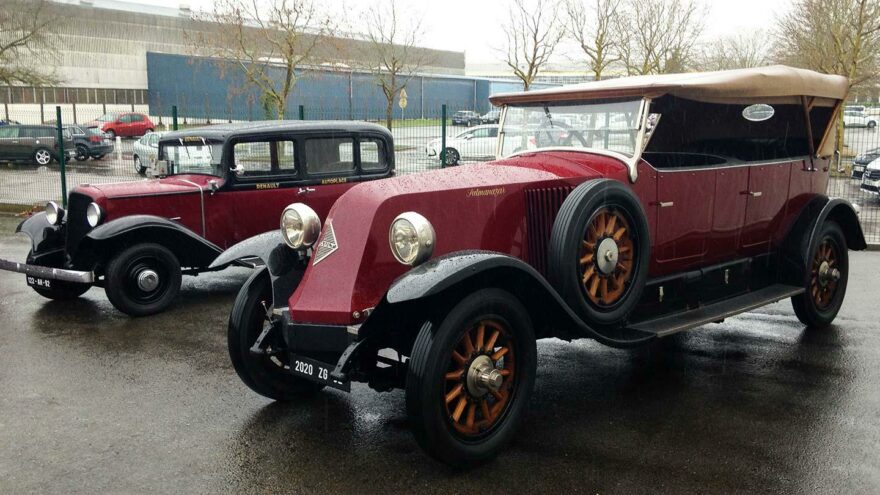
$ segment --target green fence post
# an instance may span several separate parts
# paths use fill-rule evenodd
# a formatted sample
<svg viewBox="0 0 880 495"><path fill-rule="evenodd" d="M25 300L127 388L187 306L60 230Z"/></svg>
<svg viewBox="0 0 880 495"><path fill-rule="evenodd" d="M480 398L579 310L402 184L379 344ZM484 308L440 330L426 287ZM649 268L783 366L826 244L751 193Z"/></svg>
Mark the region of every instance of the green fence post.
<svg viewBox="0 0 880 495"><path fill-rule="evenodd" d="M59 153L58 159L60 167L61 188L62 202L62 207L67 208L67 202L66 166L66 159L64 145L63 129L62 125L61 108L60 106L56 106L56 122L57 138Z"/></svg>
<svg viewBox="0 0 880 495"><path fill-rule="evenodd" d="M441 108L441 149L439 154L441 163L441 168L445 168L446 142L446 131L447 109L447 105L443 104Z"/></svg>
<svg viewBox="0 0 880 495"><path fill-rule="evenodd" d="M178 129L178 109L176 105L175 105L173 106L172 107L172 130L177 131Z"/></svg>
<svg viewBox="0 0 880 495"><path fill-rule="evenodd" d="M299 105L298 109L299 113L299 120L301 120L301 121L305 120L305 114L304 105Z"/></svg>

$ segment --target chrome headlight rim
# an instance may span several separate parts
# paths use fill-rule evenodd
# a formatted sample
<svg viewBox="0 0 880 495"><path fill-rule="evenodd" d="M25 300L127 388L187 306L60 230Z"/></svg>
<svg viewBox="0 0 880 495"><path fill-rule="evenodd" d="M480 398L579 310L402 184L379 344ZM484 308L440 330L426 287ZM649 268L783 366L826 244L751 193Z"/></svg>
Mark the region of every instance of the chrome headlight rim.
<svg viewBox="0 0 880 495"><path fill-rule="evenodd" d="M97 203L93 202L88 205L86 209L86 216L87 222L91 228L97 227L101 223L104 218L104 212L102 208Z"/></svg>
<svg viewBox="0 0 880 495"><path fill-rule="evenodd" d="M410 211L399 214L391 223L389 230L389 241L390 249L395 259L402 264L412 266L416 266L428 260L432 256L434 247L436 244L436 235L432 225L425 217L418 213ZM410 242L410 246L415 248L413 253L408 256L400 252L397 246L396 237L396 232L398 227L411 229L415 236L414 242Z"/></svg>
<svg viewBox="0 0 880 495"><path fill-rule="evenodd" d="M321 220L315 211L308 206L302 203L294 203L289 205L283 210L280 221L281 236L286 245L292 249L298 250L311 247L317 240L321 231ZM295 230L297 222L299 224L299 228Z"/></svg>
<svg viewBox="0 0 880 495"><path fill-rule="evenodd" d="M50 225L54 225L56 226L61 224L64 216L64 209L57 204L55 201L50 201L46 204L45 209L46 219Z"/></svg>

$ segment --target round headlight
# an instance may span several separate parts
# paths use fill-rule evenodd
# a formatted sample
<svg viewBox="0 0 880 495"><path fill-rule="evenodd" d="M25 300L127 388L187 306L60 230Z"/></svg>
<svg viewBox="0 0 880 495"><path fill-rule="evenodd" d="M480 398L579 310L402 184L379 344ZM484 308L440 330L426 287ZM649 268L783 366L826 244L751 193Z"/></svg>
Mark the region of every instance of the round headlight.
<svg viewBox="0 0 880 495"><path fill-rule="evenodd" d="M51 201L46 204L45 210L46 216L47 221L52 225L58 225L62 222L64 214L64 210L56 203L53 201Z"/></svg>
<svg viewBox="0 0 880 495"><path fill-rule="evenodd" d="M435 232L429 221L420 214L413 212L406 212L397 216L390 226L389 239L391 250L394 256L400 263L415 266L430 258L435 244Z"/></svg>
<svg viewBox="0 0 880 495"><path fill-rule="evenodd" d="M311 208L304 204L300 203L295 203L286 207L281 216L281 232L284 242L290 247L294 249L298 249L311 246L316 242L321 230L321 223L319 217Z"/></svg>
<svg viewBox="0 0 880 495"><path fill-rule="evenodd" d="M86 216L88 224L93 228L100 224L103 218L104 213L100 206L96 203L92 202L88 206L86 210Z"/></svg>

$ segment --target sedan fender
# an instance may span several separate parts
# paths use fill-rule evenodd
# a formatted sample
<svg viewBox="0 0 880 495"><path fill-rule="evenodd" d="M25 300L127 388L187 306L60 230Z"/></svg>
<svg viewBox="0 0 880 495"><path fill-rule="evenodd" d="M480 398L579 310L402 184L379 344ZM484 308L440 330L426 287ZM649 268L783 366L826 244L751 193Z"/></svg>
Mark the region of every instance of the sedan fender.
<svg viewBox="0 0 880 495"><path fill-rule="evenodd" d="M46 212L41 212L31 216L20 223L17 227L15 233L25 233L31 240L33 253L41 253L54 250L62 249L64 246L64 232L61 226L51 225L46 218Z"/></svg>
<svg viewBox="0 0 880 495"><path fill-rule="evenodd" d="M500 253L485 251L463 251L436 258L406 273L394 282L387 293L383 304L393 305L423 300L448 294L458 297L476 288L494 286L513 292L529 310L537 326L552 327L570 338L592 338L607 345L617 347L630 347L640 345L656 337L656 335L624 328L612 330L591 328L578 317L544 278L532 267L520 259Z"/></svg>
<svg viewBox="0 0 880 495"><path fill-rule="evenodd" d="M74 266L87 266L106 261L123 246L130 245L141 242L147 242L160 244L171 250L183 266L198 268L206 268L222 251L219 247L187 228L169 219L151 215L131 215L98 226L88 233L78 247L74 256Z"/></svg>

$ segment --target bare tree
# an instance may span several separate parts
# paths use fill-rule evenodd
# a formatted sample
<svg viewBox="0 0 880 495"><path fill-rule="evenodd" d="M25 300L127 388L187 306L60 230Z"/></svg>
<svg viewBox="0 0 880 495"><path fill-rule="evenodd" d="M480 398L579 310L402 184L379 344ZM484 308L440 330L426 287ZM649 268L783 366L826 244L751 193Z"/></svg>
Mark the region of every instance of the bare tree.
<svg viewBox="0 0 880 495"><path fill-rule="evenodd" d="M565 28L567 33L580 47L587 59L587 65L595 80L601 80L604 73L610 66L621 60L619 49L619 39L614 31L614 27L621 12L621 6L622 0L591 0L589 7L586 0L565 0Z"/></svg>
<svg viewBox="0 0 880 495"><path fill-rule="evenodd" d="M211 24L207 29L186 33L196 53L203 53L223 59L219 64L228 64L230 60L240 71L247 83L259 90L261 102L268 115L280 119L284 118L287 107L288 98L295 86L298 78L297 70L321 58L326 58L325 42L334 28L334 21L317 8L313 0L270 0L265 3L254 0L219 0L214 3L214 11L196 17Z"/></svg>
<svg viewBox="0 0 880 495"><path fill-rule="evenodd" d="M370 72L386 99L386 126L390 131L393 121L394 101L415 75L433 61L429 51L417 46L424 35L421 18L413 12L401 8L396 0L383 0L372 5L365 13L367 29L365 34L366 42L356 64L362 65Z"/></svg>
<svg viewBox="0 0 880 495"><path fill-rule="evenodd" d="M508 19L504 25L507 41L504 51L506 64L512 69L516 77L522 81L524 90L528 90L541 70L548 64L554 51L564 35L564 31L559 22L559 5L553 0L513 0Z"/></svg>
<svg viewBox="0 0 880 495"><path fill-rule="evenodd" d="M628 74L635 75L680 72L688 70L694 63L697 41L703 32L707 10L696 0L627 0L625 14L617 16L616 33L620 40L620 55Z"/></svg>
<svg viewBox="0 0 880 495"><path fill-rule="evenodd" d="M776 56L781 62L812 69L825 73L842 75L849 78L852 87L876 78L878 74L878 57L880 53L880 3L876 0L795 0L789 11L778 20L778 31L776 35Z"/></svg>
<svg viewBox="0 0 880 495"><path fill-rule="evenodd" d="M45 60L53 45L53 28L60 20L46 0L0 0L0 84L11 85L43 86L56 84L60 81L53 69L39 66L39 60Z"/></svg>
<svg viewBox="0 0 880 495"><path fill-rule="evenodd" d="M759 30L748 34L740 34L717 39L707 44L702 53L699 65L702 70L723 70L766 66L770 62L771 44L765 32Z"/></svg>

